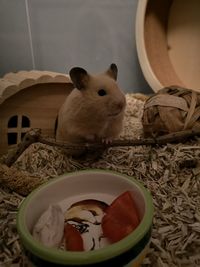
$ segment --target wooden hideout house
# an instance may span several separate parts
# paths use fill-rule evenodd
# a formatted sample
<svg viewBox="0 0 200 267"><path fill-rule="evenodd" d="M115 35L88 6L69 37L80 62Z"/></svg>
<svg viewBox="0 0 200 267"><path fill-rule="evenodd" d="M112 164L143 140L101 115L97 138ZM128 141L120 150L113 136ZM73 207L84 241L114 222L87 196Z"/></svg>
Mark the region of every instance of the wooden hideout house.
<svg viewBox="0 0 200 267"><path fill-rule="evenodd" d="M21 142L22 138L29 129L34 128L39 128L42 130L42 134L52 137L54 136L55 122L60 107L69 93L73 90L73 85L68 75L63 74L61 73L45 71L34 71L20 71L16 73L9 73L0 79L0 155L5 153L12 147Z"/></svg>

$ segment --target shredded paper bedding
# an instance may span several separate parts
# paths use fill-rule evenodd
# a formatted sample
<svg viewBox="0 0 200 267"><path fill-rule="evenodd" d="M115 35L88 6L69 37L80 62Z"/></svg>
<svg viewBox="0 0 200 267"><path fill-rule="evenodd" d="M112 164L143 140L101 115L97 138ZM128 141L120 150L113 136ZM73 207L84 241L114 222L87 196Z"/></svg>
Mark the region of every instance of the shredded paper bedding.
<svg viewBox="0 0 200 267"><path fill-rule="evenodd" d="M147 256L144 261L143 266L150 267L195 267L200 266L200 141L197 137L185 143L171 144L159 146L146 146L112 147L106 150L98 160L85 160L78 161L66 156L62 149L38 143L32 144L18 159L14 164L13 168L28 174L33 181L34 186L49 180L67 172L91 168L107 169L112 170L134 177L150 190L153 197L154 209L154 215L152 237L149 251ZM21 266L23 259L21 252L19 239L16 228L16 215L19 206L24 197L7 186L0 170L0 266ZM143 134L141 119L143 114L144 100L140 99L134 94L126 94L127 105L125 117L124 129L120 139L132 139L141 138ZM30 190L30 180L23 180L24 191L28 185ZM18 183L22 183L23 175L21 178L17 176L19 180ZM12 184L12 174L9 177L9 183Z"/></svg>

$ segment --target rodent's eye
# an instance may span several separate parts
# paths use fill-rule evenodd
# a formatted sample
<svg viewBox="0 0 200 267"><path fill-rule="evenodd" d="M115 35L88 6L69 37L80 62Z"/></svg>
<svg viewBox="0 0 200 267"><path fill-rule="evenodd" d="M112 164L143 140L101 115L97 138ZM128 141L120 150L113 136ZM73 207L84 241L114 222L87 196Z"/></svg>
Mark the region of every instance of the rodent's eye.
<svg viewBox="0 0 200 267"><path fill-rule="evenodd" d="M101 96L105 96L107 93L104 89L101 89L98 91L98 95Z"/></svg>

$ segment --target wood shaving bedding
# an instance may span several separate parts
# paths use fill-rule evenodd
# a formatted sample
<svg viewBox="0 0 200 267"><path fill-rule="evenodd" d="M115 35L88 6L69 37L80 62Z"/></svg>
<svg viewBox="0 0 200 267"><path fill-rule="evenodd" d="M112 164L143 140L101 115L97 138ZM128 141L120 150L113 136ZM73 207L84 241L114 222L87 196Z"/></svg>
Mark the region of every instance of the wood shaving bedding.
<svg viewBox="0 0 200 267"><path fill-rule="evenodd" d="M46 181L64 173L90 168L110 169L134 177L144 184L152 193L155 211L154 216L152 238L149 252L142 266L151 267L196 267L200 266L200 143L198 138L184 144L169 144L161 146L143 146L110 148L104 152L100 159L96 161L77 161L65 156L61 149L37 143L30 146L20 157L14 165L18 170L22 170L27 172ZM23 198L19 195L6 189L1 186L0 195L0 266L14 266L21 260L19 242L16 230L16 214L18 206ZM125 118L124 130L120 138L127 139L141 138L142 134L141 116L142 116L144 102L135 98L134 94L127 94L127 106Z"/></svg>

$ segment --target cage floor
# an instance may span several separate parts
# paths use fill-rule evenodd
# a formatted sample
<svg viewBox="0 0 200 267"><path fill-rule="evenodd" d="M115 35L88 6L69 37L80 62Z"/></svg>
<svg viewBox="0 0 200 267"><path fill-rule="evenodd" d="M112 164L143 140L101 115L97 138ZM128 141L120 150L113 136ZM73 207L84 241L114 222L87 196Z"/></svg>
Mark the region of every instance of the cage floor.
<svg viewBox="0 0 200 267"><path fill-rule="evenodd" d="M30 175L39 177L44 181L67 172L90 168L108 169L117 171L134 177L144 184L152 193L155 210L153 225L152 239L149 252L144 261L143 266L162 267L175 267L179 266L184 267L195 267L200 266L200 158L200 140L197 138L186 143L170 144L159 146L137 146L109 148L98 160L77 161L65 156L60 149L37 143L30 146L18 159L14 165L19 171L24 170ZM14 188L10 189L6 188L1 182L1 175L0 177L0 266L25 266L21 252L19 240L16 229L16 215L18 207L23 198L22 196L15 192ZM127 106L125 120L124 130L121 136L122 139L134 139L142 136L142 131L141 118L143 110L144 101L133 94L126 94Z"/></svg>

